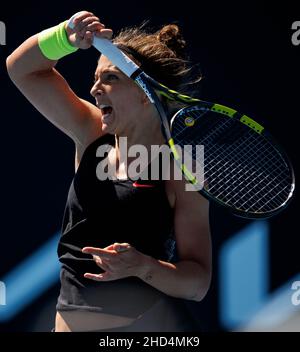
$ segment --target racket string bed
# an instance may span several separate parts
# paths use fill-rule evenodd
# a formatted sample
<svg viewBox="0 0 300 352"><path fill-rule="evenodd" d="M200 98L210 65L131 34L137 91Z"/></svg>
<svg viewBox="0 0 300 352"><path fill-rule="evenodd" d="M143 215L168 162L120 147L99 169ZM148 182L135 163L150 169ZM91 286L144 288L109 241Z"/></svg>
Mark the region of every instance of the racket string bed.
<svg viewBox="0 0 300 352"><path fill-rule="evenodd" d="M252 191L255 192L255 187L257 187L263 182L267 179L270 174L270 166L267 170L265 167L265 163L259 162L258 161L256 165L252 165L249 169L249 158L240 158L239 162L243 162L243 168L239 165L238 167L242 173L244 179L243 180L244 187L239 189L239 191L235 196L234 192L239 185L241 187L240 181L241 182L240 178L236 180L236 175L232 173L234 173L237 167L234 168L230 165L226 168L223 167L222 173L218 169L219 175L217 176L227 178L224 184L229 183L226 188L222 189L223 193L230 189L230 193L223 195L224 198L228 199L227 203L233 202L237 196L240 200L246 195L244 194L241 198L240 194L247 188L250 190L245 194L248 195L251 190L251 185L253 186ZM265 187L260 190L260 194L258 193L254 194L253 197L256 195L262 202L266 201L262 197L266 197L266 195L272 191L272 189L266 194L263 193ZM274 175L274 171L279 171L278 166L274 168L275 162L272 166L273 168L272 172ZM276 178L278 179L281 174L285 173L280 171ZM225 159L224 155L221 155L220 161ZM266 161L271 165L272 158ZM210 178L209 184L210 183L216 180ZM241 144L236 147L241 149ZM238 186L232 187L237 182ZM215 195L220 198L221 194ZM229 164L225 162L222 166ZM273 153L273 159L277 160L276 159ZM250 172L254 169L259 169L252 172ZM223 180L221 186L224 187ZM211 193L212 188L208 189ZM281 180L285 181L286 177ZM227 198L232 195L231 199ZM261 177L260 181L256 181ZM281 202L277 204L278 206ZM216 184L214 187L219 184ZM262 178L261 176L264 174ZM234 151L230 152L233 153Z"/></svg>
<svg viewBox="0 0 300 352"><path fill-rule="evenodd" d="M222 162L226 158L227 160L228 158L228 156L236 151L235 149L242 147L239 145L234 149L232 150L230 154L224 155L224 152L222 155L222 150L220 153L219 149L216 148L216 146L211 146L213 147L209 149L211 150L207 150L207 146L206 149L207 155L211 156L212 155L211 151L214 147L216 151L216 159L219 155L219 159L220 159L218 163ZM241 163L242 162L244 161L245 163L245 167L248 167L249 159L249 157L243 157L243 154L240 158ZM211 163L213 163L214 159L214 158L211 159L213 160L206 164L206 168ZM251 166L253 167L257 167L262 162L257 162L257 164ZM263 171L269 171L265 169L263 165L261 165L261 168L265 170ZM227 161L222 165L224 166L225 164L229 162ZM217 165L215 164L212 166L214 167ZM213 174L213 173L209 176L211 177ZM269 163L271 160L272 159L269 159ZM220 171L218 170L214 172L217 173L215 172ZM249 140L245 141L248 142L249 142ZM227 172L227 170L224 171ZM277 166L276 169L278 168Z"/></svg>
<svg viewBox="0 0 300 352"><path fill-rule="evenodd" d="M174 141L182 147L186 145L203 145L205 161L204 168L204 189L222 202L246 212L267 212L279 207L286 201L291 191L291 183L292 179L287 166L283 168L284 162L282 157L268 140L236 119L225 116L222 120L219 113L216 119L213 113L207 110L194 108L189 110L185 115L177 116L176 122L172 126L172 133ZM185 126L185 116L192 117L195 122L192 126ZM198 159L194 147L191 156L203 165L203 160Z"/></svg>
<svg viewBox="0 0 300 352"><path fill-rule="evenodd" d="M243 181L244 187L239 189L239 193L243 193L247 187L250 190L244 194L240 199L243 199L251 190L251 184L252 186L252 191L255 192L255 188L256 188L270 176L270 168L268 169L265 168L264 165L259 165L263 163L257 163L259 164L251 167L251 168L245 171L243 170L245 176ZM275 175L273 182L276 178L278 180L280 175L286 172L278 170L278 166L276 168L272 170L274 175L274 171L279 171L276 177ZM265 196L273 190L271 189L265 195L263 192L266 186L260 189L261 194L255 193L260 197L267 197ZM233 179L233 183L228 185L223 191L227 191L235 182ZM244 169L248 168L248 159L245 159L245 165ZM255 172L251 172L253 168L258 168L259 173ZM234 192L233 191L237 188L233 186L229 194ZM229 169L225 169L222 173L227 173ZM232 179L230 178L225 182L227 183ZM271 166L271 158L268 161ZM227 194L225 194L225 198L229 198ZM232 199L235 197L234 193ZM256 195L254 193L253 198ZM285 178L281 180L282 182ZM235 176L232 177L235 178ZM271 184L271 182L268 183ZM217 196L220 197L220 195Z"/></svg>

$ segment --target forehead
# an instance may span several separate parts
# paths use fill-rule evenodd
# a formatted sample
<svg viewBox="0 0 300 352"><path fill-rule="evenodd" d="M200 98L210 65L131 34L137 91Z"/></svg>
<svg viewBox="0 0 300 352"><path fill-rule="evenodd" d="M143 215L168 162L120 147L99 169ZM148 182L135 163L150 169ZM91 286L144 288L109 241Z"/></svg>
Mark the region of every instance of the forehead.
<svg viewBox="0 0 300 352"><path fill-rule="evenodd" d="M102 55L101 55L98 61L98 66L97 64L96 72L103 71L105 69L113 69L118 70L118 68L114 65L112 63L106 56Z"/></svg>

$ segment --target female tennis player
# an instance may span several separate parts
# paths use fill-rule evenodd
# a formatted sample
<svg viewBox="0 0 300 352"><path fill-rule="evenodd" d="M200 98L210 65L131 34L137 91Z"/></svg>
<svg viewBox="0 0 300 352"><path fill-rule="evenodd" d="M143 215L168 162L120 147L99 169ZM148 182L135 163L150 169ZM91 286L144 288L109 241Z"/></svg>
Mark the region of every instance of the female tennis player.
<svg viewBox="0 0 300 352"><path fill-rule="evenodd" d="M159 119L155 110L145 94L133 81L128 78L103 55L99 59L91 92L96 101L95 105L78 97L55 67L58 60L71 53L76 60L75 50L91 48L93 36L112 38L112 30L106 28L92 12L82 11L73 17L75 28L69 29L67 21L30 37L7 58L7 67L9 75L17 87L38 111L73 140L75 145L75 175L70 187L63 220L62 233L58 247L58 254L61 265L61 288L57 304L55 331L185 331L190 329L188 313L184 309L184 300L201 301L208 291L211 278L211 247L208 202L197 192L185 191L185 179L176 180L171 176L169 180L144 180L141 176L133 181L127 171L136 158L132 157L125 160L124 150L120 146L120 137L127 137L127 148L141 144L150 151L152 145L164 145ZM180 90L188 77L187 61L183 59L185 43L176 25L168 25L153 34L139 27L124 29L113 39L114 43L153 77L162 83ZM96 168L102 160L115 171L114 177L104 180L97 178ZM98 149L105 145L111 146L105 156L99 156ZM146 169L139 171L149 173L150 162Z"/></svg>

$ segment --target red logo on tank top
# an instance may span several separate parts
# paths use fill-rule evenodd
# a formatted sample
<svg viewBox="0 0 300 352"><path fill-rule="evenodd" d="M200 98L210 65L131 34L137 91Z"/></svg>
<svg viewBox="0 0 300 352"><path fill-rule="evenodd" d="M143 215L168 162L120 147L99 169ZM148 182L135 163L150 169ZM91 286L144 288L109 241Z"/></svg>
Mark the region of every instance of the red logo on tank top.
<svg viewBox="0 0 300 352"><path fill-rule="evenodd" d="M156 186L153 184L140 184L136 182L134 182L133 185L133 187L140 188L152 188Z"/></svg>

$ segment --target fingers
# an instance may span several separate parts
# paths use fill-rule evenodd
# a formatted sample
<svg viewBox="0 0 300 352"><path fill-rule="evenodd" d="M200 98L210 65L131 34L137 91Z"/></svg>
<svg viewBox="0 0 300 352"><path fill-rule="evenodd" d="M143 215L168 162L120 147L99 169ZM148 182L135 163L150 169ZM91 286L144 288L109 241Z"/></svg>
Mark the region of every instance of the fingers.
<svg viewBox="0 0 300 352"><path fill-rule="evenodd" d="M98 17L92 16L83 20L77 24L74 28L74 30L78 32L80 35L84 36L84 35L87 30L92 31L99 31L105 27L100 21Z"/></svg>
<svg viewBox="0 0 300 352"><path fill-rule="evenodd" d="M97 248L93 247L84 247L82 250L83 253L99 256L103 257L104 258L108 258L106 259L113 258L116 254L116 252L115 251L111 251L106 249Z"/></svg>
<svg viewBox="0 0 300 352"><path fill-rule="evenodd" d="M81 11L71 17L73 24L74 27L81 21L86 18L90 16L94 16L95 15L91 12L85 11Z"/></svg>
<svg viewBox="0 0 300 352"><path fill-rule="evenodd" d="M110 29L105 28L98 31L94 32L95 36L101 38L111 39L113 34L113 31Z"/></svg>
<svg viewBox="0 0 300 352"><path fill-rule="evenodd" d="M93 259L99 267L105 271L109 271L110 269L109 265L101 258L99 256L95 255L93 255Z"/></svg>
<svg viewBox="0 0 300 352"><path fill-rule="evenodd" d="M113 249L117 252L119 253L122 252L128 251L131 247L129 243L116 243L113 245Z"/></svg>
<svg viewBox="0 0 300 352"><path fill-rule="evenodd" d="M95 281L108 281L112 280L112 279L109 273L105 272L106 273L99 274L85 273L84 276L85 278L94 280Z"/></svg>
<svg viewBox="0 0 300 352"><path fill-rule="evenodd" d="M105 29L105 24L101 23L99 18L92 13L87 11L82 11L72 16L72 30L78 35L81 40L89 40L93 37L93 33L99 37L110 39L113 33L111 29Z"/></svg>
<svg viewBox="0 0 300 352"><path fill-rule="evenodd" d="M93 37L93 33L88 31L85 33L85 34L83 39L90 45L92 45Z"/></svg>
<svg viewBox="0 0 300 352"><path fill-rule="evenodd" d="M101 257L109 259L115 257L117 253L119 253L127 251L132 248L134 248L128 243L114 243L114 244L107 247L103 249L102 248L90 247L84 247L82 250L83 253L101 256Z"/></svg>
<svg viewBox="0 0 300 352"><path fill-rule="evenodd" d="M114 245L113 243L112 245L110 245L104 248L104 249L109 250L113 250L114 248L113 249Z"/></svg>
<svg viewBox="0 0 300 352"><path fill-rule="evenodd" d="M141 265L141 254L133 247L128 243L117 243L117 242L104 248L88 247L84 247L81 252L92 255L94 261L104 272L100 274L85 273L84 276L85 278L90 279L97 281L107 281L116 280L124 277L133 276L137 276L139 269L138 269Z"/></svg>

